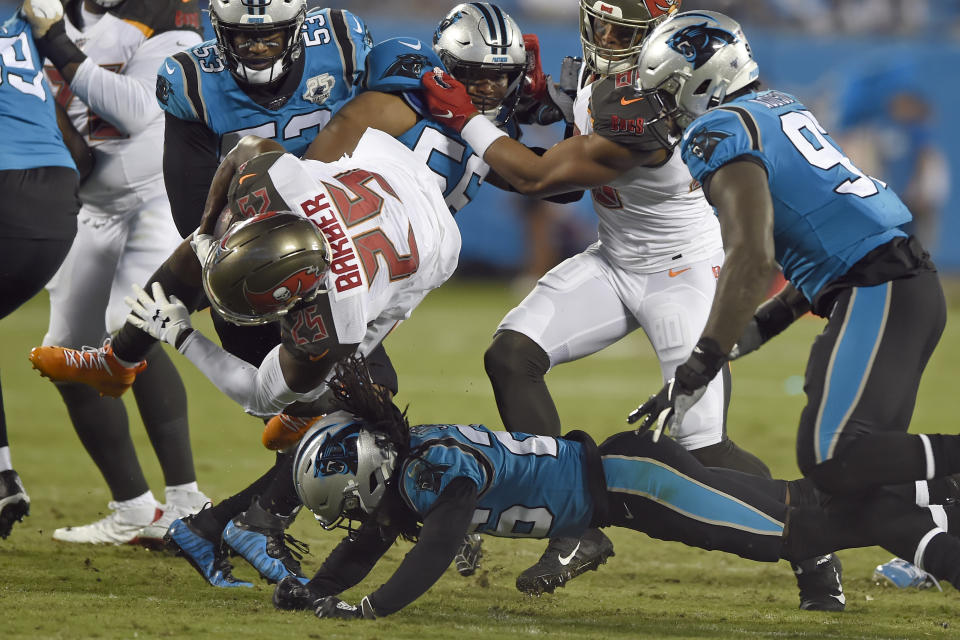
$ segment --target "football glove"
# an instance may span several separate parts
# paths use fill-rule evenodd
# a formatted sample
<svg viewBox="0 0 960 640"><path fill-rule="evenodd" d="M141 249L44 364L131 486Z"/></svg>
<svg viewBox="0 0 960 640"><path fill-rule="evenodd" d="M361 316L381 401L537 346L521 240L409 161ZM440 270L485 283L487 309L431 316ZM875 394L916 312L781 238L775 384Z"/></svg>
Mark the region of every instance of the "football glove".
<svg viewBox="0 0 960 640"><path fill-rule="evenodd" d="M38 39L44 37L47 33L52 25L63 19L63 7L60 0L25 0L22 6L22 10L25 18L31 26L33 34Z"/></svg>
<svg viewBox="0 0 960 640"><path fill-rule="evenodd" d="M425 73L421 79L428 111L431 119L459 133L470 118L478 113L469 96L464 85L437 66L432 72Z"/></svg>
<svg viewBox="0 0 960 640"><path fill-rule="evenodd" d="M315 608L315 615L319 618L350 619L354 619L365 618L372 619L376 617L368 597L364 597L359 606L349 604L334 596L329 596L318 599L314 604Z"/></svg>
<svg viewBox="0 0 960 640"><path fill-rule="evenodd" d="M628 415L627 422L632 424L643 419L636 432L641 434L656 425L652 440L656 443L664 430L668 432L673 426L681 424L686 413L704 394L707 386L719 371L727 359L715 341L709 338L701 338L687 362L677 367L674 378L670 379L659 392L653 395L644 403Z"/></svg>
<svg viewBox="0 0 960 640"><path fill-rule="evenodd" d="M134 283L133 288L136 298L127 297L123 300L132 309L126 321L155 338L178 348L178 338L192 331L189 311L181 301L172 295L168 299L159 281L152 284L152 296L139 286Z"/></svg>
<svg viewBox="0 0 960 640"><path fill-rule="evenodd" d="M195 233L191 236L190 245L198 259L201 267L205 265L208 257L216 245L216 241L212 235L208 234Z"/></svg>

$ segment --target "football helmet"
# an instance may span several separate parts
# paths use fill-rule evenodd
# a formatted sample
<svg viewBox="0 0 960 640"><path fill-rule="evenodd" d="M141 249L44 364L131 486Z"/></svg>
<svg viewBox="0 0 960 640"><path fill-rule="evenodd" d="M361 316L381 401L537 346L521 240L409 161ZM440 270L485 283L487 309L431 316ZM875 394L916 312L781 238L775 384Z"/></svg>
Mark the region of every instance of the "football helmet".
<svg viewBox="0 0 960 640"><path fill-rule="evenodd" d="M647 38L638 62L638 83L651 98L654 93L663 104L664 111L680 129L684 129L696 118L708 110L722 103L726 96L754 82L759 77L759 69L739 23L720 13L709 11L692 11L678 14L662 24Z"/></svg>
<svg viewBox="0 0 960 640"><path fill-rule="evenodd" d="M585 61L592 71L601 75L610 75L627 71L635 67L645 36L670 15L679 10L681 0L579 0L580 10L580 37Z"/></svg>
<svg viewBox="0 0 960 640"><path fill-rule="evenodd" d="M385 434L368 431L364 422L347 412L339 411L327 415L308 431L299 444L294 460L293 471L295 488L302 503L312 511L322 526L327 529L335 528L344 520L362 520L378 506L396 466L396 450Z"/></svg>
<svg viewBox="0 0 960 640"><path fill-rule="evenodd" d="M433 48L449 73L462 83L468 86L473 82L497 74L505 74L506 88L502 97L479 98L471 93L474 105L483 115L498 125L506 122L513 114L520 96L521 82L526 71L527 59L522 33L516 22L505 12L496 5L484 1L456 5L436 28L433 39Z"/></svg>
<svg viewBox="0 0 960 640"><path fill-rule="evenodd" d="M202 284L212 307L227 320L237 325L258 325L276 321L300 302L313 300L321 291L321 286L329 268L331 252L327 241L318 227L310 220L289 211L270 211L233 224L209 253L202 269Z"/></svg>
<svg viewBox="0 0 960 640"><path fill-rule="evenodd" d="M118 6L126 0L93 0L94 3L104 8L112 8Z"/></svg>
<svg viewBox="0 0 960 640"><path fill-rule="evenodd" d="M303 52L303 44L300 37L300 31L306 15L306 0L210 0L210 20L216 39L219 54L232 74L241 83L262 85L276 82L288 72L292 64ZM252 45L258 42L267 47L272 54L267 58L255 56L250 53ZM278 34L282 36L282 40L275 39Z"/></svg>

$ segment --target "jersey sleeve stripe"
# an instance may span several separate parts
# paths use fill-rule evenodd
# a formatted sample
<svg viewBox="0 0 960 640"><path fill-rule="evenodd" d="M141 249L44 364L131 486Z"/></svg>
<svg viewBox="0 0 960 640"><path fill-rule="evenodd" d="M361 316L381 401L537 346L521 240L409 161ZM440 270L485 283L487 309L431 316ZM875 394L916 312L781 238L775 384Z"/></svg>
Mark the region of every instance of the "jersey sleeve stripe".
<svg viewBox="0 0 960 640"><path fill-rule="evenodd" d="M208 115L205 106L200 88L200 77L196 63L192 57L185 50L174 55L173 58L180 66L183 72L184 78L184 85L187 97L190 102L196 116L206 122L208 122Z"/></svg>
<svg viewBox="0 0 960 640"><path fill-rule="evenodd" d="M123 21L138 29L144 36L148 39L154 35L155 31L153 28L145 24L128 18L124 18Z"/></svg>
<svg viewBox="0 0 960 640"><path fill-rule="evenodd" d="M330 9L330 23L333 28L337 45L340 52L341 58L343 64L344 80L348 86L352 86L354 81L354 74L357 66L356 59L356 48L354 43L350 36L350 30L343 10L337 9Z"/></svg>
<svg viewBox="0 0 960 640"><path fill-rule="evenodd" d="M763 152L762 141L759 132L759 128L753 116L748 110L738 106L724 105L719 108L736 114L740 120L751 141L751 150Z"/></svg>

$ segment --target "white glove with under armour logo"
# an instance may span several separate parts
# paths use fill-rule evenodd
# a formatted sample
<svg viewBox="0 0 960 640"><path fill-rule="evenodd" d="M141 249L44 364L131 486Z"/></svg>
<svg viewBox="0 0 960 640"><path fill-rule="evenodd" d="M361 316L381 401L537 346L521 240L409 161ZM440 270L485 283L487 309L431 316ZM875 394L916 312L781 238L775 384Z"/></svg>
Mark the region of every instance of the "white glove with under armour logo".
<svg viewBox="0 0 960 640"><path fill-rule="evenodd" d="M124 301L132 310L126 321L157 339L177 347L177 340L186 330L192 330L189 311L181 301L172 295L168 299L159 281L152 284L152 296L140 286L134 284L133 289L137 299L126 297Z"/></svg>
<svg viewBox="0 0 960 640"><path fill-rule="evenodd" d="M23 14L27 21L31 26L33 34L35 38L42 38L47 32L53 24L63 19L63 7L60 0L25 0L22 7Z"/></svg>

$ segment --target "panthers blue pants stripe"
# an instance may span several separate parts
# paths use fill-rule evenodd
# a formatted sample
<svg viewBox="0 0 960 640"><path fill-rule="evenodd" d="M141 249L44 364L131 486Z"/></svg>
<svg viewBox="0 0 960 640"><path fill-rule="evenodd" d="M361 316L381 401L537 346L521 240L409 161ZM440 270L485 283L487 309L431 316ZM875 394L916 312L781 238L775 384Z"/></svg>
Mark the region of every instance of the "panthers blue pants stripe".
<svg viewBox="0 0 960 640"><path fill-rule="evenodd" d="M850 416L860 401L883 336L889 314L892 283L888 282L881 285L854 289L840 335L834 347L827 369L824 391L815 426L816 462L820 463L832 457L839 437Z"/></svg>
<svg viewBox="0 0 960 640"><path fill-rule="evenodd" d="M640 496L664 506L685 517L701 522L756 534L780 537L783 532L783 523L739 499L714 487L707 485L653 458L606 455L602 457L608 491Z"/></svg>

